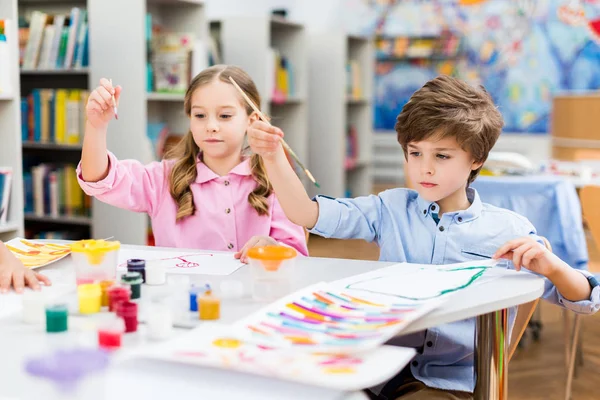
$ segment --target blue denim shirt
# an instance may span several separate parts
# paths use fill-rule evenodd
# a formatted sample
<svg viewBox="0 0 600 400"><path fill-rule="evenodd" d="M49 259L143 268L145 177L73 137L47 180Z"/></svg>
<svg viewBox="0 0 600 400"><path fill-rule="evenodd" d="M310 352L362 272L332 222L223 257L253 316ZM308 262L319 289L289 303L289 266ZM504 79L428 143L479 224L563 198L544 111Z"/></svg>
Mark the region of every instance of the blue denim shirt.
<svg viewBox="0 0 600 400"><path fill-rule="evenodd" d="M323 196L315 197L320 207L318 220L311 233L326 237L345 239L362 239L376 242L380 248L380 261L403 262L426 264L447 264L474 260L489 259L501 245L510 240L529 235L542 243L533 226L527 219L511 211L482 203L476 191L470 188L466 192L471 205L467 210L444 213L437 225L430 213L437 213L439 206L420 197L416 191L405 189L393 189L374 195L352 199L334 199ZM474 360L473 355L475 318L439 326L395 340L394 344L424 348L417 355L411 365L412 374L429 387L472 392L474 388ZM574 311L587 314L595 312L600 308L600 287L594 289L589 300L572 302L562 297L550 281L546 280L543 298ZM516 314L513 309L509 314L509 326L511 330ZM580 270L583 274L590 275L587 271Z"/></svg>

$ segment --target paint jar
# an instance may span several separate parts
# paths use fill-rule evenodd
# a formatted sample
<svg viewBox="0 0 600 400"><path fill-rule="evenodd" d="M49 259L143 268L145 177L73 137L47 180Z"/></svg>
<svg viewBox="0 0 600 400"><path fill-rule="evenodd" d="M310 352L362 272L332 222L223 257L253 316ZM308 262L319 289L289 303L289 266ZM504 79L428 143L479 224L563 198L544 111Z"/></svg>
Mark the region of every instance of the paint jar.
<svg viewBox="0 0 600 400"><path fill-rule="evenodd" d="M73 243L71 246L72 255L75 266L75 272L77 284L94 283L98 283L102 281L114 281L116 277L118 258L118 252L121 244L117 241L91 240L83 240Z"/></svg>
<svg viewBox="0 0 600 400"><path fill-rule="evenodd" d="M114 285L114 281L110 280L100 281L101 293L102 291L101 298L101 303L102 307L108 307L109 303L108 296L108 288L109 288Z"/></svg>
<svg viewBox="0 0 600 400"><path fill-rule="evenodd" d="M164 304L153 303L147 315L146 322L148 337L153 340L164 340L168 338L172 335L173 318L171 310L169 306Z"/></svg>
<svg viewBox="0 0 600 400"><path fill-rule="evenodd" d="M51 333L57 333L64 332L68 330L68 308L66 304L59 304L46 307L45 311L46 319L46 332Z"/></svg>
<svg viewBox="0 0 600 400"><path fill-rule="evenodd" d="M141 259L130 259L128 260L127 261L127 268L128 272L138 272L142 275L142 279L145 284L146 279L146 275L145 270L146 264L145 260Z"/></svg>
<svg viewBox="0 0 600 400"><path fill-rule="evenodd" d="M255 301L272 301L290 293L291 289L291 283L293 270L297 253L295 249L284 246L264 246L251 248L248 252L248 257L252 280L252 296Z"/></svg>
<svg viewBox="0 0 600 400"><path fill-rule="evenodd" d="M22 393L27 396L19 398L26 400L40 399L55 400L78 399L95 400L104 399L106 395L105 391L106 381L106 370L109 364L109 354L104 350L78 348L77 349L61 350L26 360L24 367L26 374Z"/></svg>
<svg viewBox="0 0 600 400"><path fill-rule="evenodd" d="M125 332L125 324L123 318L116 316L113 314L109 314L107 318L100 322L98 328L98 344L100 348L111 351L121 347L123 333Z"/></svg>
<svg viewBox="0 0 600 400"><path fill-rule="evenodd" d="M188 291L189 297L189 311L192 312L198 312L198 298L199 294L207 289L207 288L198 287L192 284L189 289Z"/></svg>
<svg viewBox="0 0 600 400"><path fill-rule="evenodd" d="M198 302L199 320L218 320L220 317L220 300L211 293L210 286L205 292L198 297Z"/></svg>
<svg viewBox="0 0 600 400"><path fill-rule="evenodd" d="M116 312L116 307L119 303L129 301L130 297L130 290L128 287L118 286L115 285L107 289L109 307L109 311Z"/></svg>
<svg viewBox="0 0 600 400"><path fill-rule="evenodd" d="M165 284L166 280L166 272L167 268L166 265L159 260L150 260L146 262L145 272L146 276L146 285L161 285Z"/></svg>
<svg viewBox="0 0 600 400"><path fill-rule="evenodd" d="M77 286L77 293L79 305L79 312L82 314L94 314L100 312L102 304L102 289L100 284L94 283L88 283L86 284L82 284Z"/></svg>
<svg viewBox="0 0 600 400"><path fill-rule="evenodd" d="M142 277L141 273L137 272L128 272L121 276L121 283L122 285L130 288L131 293L130 298L132 300L141 298L141 293Z"/></svg>
<svg viewBox="0 0 600 400"><path fill-rule="evenodd" d="M128 301L125 302L121 302L117 304L116 309L117 316L121 317L124 321L125 325L125 332L127 333L136 332L138 324L138 304Z"/></svg>
<svg viewBox="0 0 600 400"><path fill-rule="evenodd" d="M45 320L46 296L42 291L37 291L26 289L22 296L22 319L24 323L42 325Z"/></svg>

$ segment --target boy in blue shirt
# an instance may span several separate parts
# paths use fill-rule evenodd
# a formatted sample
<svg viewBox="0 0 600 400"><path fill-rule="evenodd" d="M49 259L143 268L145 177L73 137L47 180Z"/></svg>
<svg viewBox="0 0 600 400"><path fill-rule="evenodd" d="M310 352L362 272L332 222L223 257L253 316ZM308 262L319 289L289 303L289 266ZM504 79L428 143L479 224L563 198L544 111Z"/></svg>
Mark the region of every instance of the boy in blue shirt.
<svg viewBox="0 0 600 400"><path fill-rule="evenodd" d="M399 188L385 191L379 194L351 199L335 199L319 195L312 201L287 160L280 142L283 131L258 120L248 132L252 150L261 155L274 190L287 217L294 223L309 228L310 232L326 237L375 241L380 246L380 260L428 264L447 264L481 259L502 258L509 260L517 271L524 267L547 278L543 298L578 313L594 313L600 306L600 288L591 286L587 279L590 273L573 269L544 247L533 226L527 219L513 212L482 203L476 191L470 187L503 129L503 119L484 87L475 88L455 78L441 76L428 82L414 94L398 116L395 128L406 158L408 179L416 185L416 190ZM377 399L472 399L475 384L473 376L473 352L475 320L469 319L444 325L404 337L394 343L417 348L418 354L409 366L383 388ZM515 316L514 311L510 320L511 327Z"/></svg>

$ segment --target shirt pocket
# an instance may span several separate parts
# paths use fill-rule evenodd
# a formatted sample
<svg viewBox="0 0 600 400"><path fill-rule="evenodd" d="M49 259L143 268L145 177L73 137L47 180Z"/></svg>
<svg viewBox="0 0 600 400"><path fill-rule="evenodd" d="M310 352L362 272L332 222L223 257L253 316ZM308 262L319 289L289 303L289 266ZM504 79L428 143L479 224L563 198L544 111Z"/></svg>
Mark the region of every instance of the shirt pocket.
<svg viewBox="0 0 600 400"><path fill-rule="evenodd" d="M462 256L469 260L490 260L495 253L497 249L490 246L485 246L479 245L477 246L462 246L461 252Z"/></svg>

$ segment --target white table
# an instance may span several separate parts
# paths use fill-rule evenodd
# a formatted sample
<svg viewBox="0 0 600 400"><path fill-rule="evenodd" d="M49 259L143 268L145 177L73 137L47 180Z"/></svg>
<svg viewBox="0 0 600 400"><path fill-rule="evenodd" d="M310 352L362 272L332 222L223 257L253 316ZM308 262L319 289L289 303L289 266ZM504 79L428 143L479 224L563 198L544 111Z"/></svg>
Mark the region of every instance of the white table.
<svg viewBox="0 0 600 400"><path fill-rule="evenodd" d="M540 297L543 292L543 279L532 275L524 275L517 277L505 277L470 287L455 294L441 307L411 325L405 333L412 333L443 324L468 318L477 317L478 338L485 340L486 346L476 346L476 371L485 371L485 379L478 379L475 399L500 399L500 392L506 397L505 382L500 382L500 371L506 372L501 376L506 377L507 361L505 356L502 365L493 357L499 348L505 353L508 344L498 341L497 316L503 316L507 308L528 302ZM27 378L22 369L23 361L29 356L36 354L53 339L51 335L46 335L41 329L21 324L18 314L4 319L0 319L0 399L4 396L18 400ZM269 381L265 378L231 373L225 378L214 371L204 371L202 375L203 381L212 383L211 393L219 398L239 397L241 392L245 398L264 398L280 390L289 398L341 398L342 394L290 383ZM292 291L320 281L332 281L394 264L371 261L319 258L298 258L296 266L297 272ZM134 387L133 379L149 381L151 376L155 385L161 380L178 383L177 396L188 394L198 396L197 387L185 387L192 381L197 380L189 370L180 366L166 364L150 366L134 363L128 366L130 387ZM261 308L265 304L252 301L249 297L236 300L226 300L222 302L222 322L232 322ZM45 268L48 274L68 279L72 270L71 258L69 257ZM248 288L250 283L250 270L244 266L229 277L207 276L201 278L210 281L217 287L219 282L225 279L241 280ZM140 334L127 336L125 346L132 346L143 341L143 326ZM95 332L90 331L88 335L78 335L77 341L95 341ZM122 246L128 249L142 248L134 246ZM365 398L356 392L353 398ZM122 367L119 375L125 374ZM156 397L163 400L164 394ZM117 398L113 392L111 399Z"/></svg>

